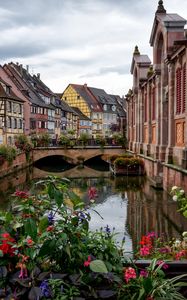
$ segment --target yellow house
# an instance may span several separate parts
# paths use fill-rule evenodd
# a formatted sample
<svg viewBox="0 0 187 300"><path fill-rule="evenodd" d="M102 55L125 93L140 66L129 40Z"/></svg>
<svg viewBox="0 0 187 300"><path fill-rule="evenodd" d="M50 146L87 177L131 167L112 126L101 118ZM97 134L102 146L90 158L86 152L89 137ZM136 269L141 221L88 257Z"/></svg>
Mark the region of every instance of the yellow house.
<svg viewBox="0 0 187 300"><path fill-rule="evenodd" d="M73 84L69 84L62 94L62 100L63 100L70 105L70 106L79 108L80 111L90 119L91 119L92 123L92 128L91 133L94 138L98 135L102 135L102 117L103 113L102 108L100 104L97 100L92 94L86 84L82 85Z"/></svg>

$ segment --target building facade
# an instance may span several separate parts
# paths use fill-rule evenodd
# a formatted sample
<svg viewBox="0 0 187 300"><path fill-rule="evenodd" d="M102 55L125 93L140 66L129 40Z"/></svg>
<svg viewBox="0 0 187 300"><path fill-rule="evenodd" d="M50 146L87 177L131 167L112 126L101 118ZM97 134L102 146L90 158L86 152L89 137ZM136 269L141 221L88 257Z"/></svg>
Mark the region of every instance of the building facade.
<svg viewBox="0 0 187 300"><path fill-rule="evenodd" d="M149 161L148 175L155 181L166 180L164 174L169 172L174 174L175 167L180 168L182 172L187 169L187 111L186 107L187 99L186 91L187 81L186 77L187 59L187 39L185 29L186 20L180 16L174 13L167 13L161 0L160 0L156 11L151 33L150 44L153 48L153 64L147 55L141 55L136 45L132 60L131 69L131 73L133 77L133 86L126 96L128 107L128 131L129 147L132 151L142 155ZM186 186L186 180L180 184ZM167 175L169 184L170 179ZM174 181L171 180L171 186Z"/></svg>

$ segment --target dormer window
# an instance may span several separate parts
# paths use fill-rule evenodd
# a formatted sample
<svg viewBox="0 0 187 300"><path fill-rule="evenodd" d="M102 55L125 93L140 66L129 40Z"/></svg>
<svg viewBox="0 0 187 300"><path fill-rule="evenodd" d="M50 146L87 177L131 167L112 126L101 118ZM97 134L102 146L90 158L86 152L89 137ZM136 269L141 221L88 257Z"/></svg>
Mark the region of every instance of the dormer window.
<svg viewBox="0 0 187 300"><path fill-rule="evenodd" d="M6 92L9 96L10 94L10 86L6 86Z"/></svg>
<svg viewBox="0 0 187 300"><path fill-rule="evenodd" d="M116 110L116 106L114 105L112 105L112 111L115 111Z"/></svg>
<svg viewBox="0 0 187 300"><path fill-rule="evenodd" d="M80 95L77 95L77 99L80 99Z"/></svg>

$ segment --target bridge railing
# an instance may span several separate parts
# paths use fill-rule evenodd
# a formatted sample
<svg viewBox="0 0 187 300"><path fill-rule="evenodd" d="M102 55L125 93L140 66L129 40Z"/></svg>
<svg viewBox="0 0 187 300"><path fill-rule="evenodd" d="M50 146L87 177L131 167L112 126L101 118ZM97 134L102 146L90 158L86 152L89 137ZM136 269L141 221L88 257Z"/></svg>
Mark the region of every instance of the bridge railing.
<svg viewBox="0 0 187 300"><path fill-rule="evenodd" d="M66 141L63 142L55 140L55 139L50 141L49 143L43 142L39 142L34 144L35 148L40 147L64 147L68 148L79 147L104 147L102 148L109 146L113 147L120 146L124 148L125 148L123 144L121 143L117 143L114 139L110 138L106 138L103 140L93 139L89 139L85 141L84 141L77 139L70 139Z"/></svg>

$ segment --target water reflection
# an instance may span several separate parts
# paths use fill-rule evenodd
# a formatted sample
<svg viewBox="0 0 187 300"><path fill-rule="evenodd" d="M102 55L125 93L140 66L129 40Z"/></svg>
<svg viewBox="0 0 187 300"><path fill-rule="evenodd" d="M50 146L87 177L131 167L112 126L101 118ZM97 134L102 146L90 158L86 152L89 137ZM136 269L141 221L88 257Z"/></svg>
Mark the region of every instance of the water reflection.
<svg viewBox="0 0 187 300"><path fill-rule="evenodd" d="M7 204L8 194L13 192L18 186L28 190L33 179L42 178L50 174L55 174L62 177L66 177L70 178L72 187L77 194L87 203L89 203L88 194L88 190L90 186L95 186L98 192L98 196L95 200L94 209L102 215L103 219L100 218L98 214L91 210L92 220L90 225L92 229L104 227L108 224L112 230L113 226L119 234L116 239L120 240L125 236L126 241L124 250L129 251L137 246L142 235L146 234L147 232L154 231L160 234L164 233L168 238L175 237L179 237L182 232L187 230L187 220L177 210L177 204L171 200L166 192L161 191L157 191L151 187L144 177L119 177L115 178L111 177L109 172L94 170L85 166L82 170L77 167L58 173L46 172L36 168L31 168L15 174L0 181L0 202L1 208L5 208Z"/></svg>

